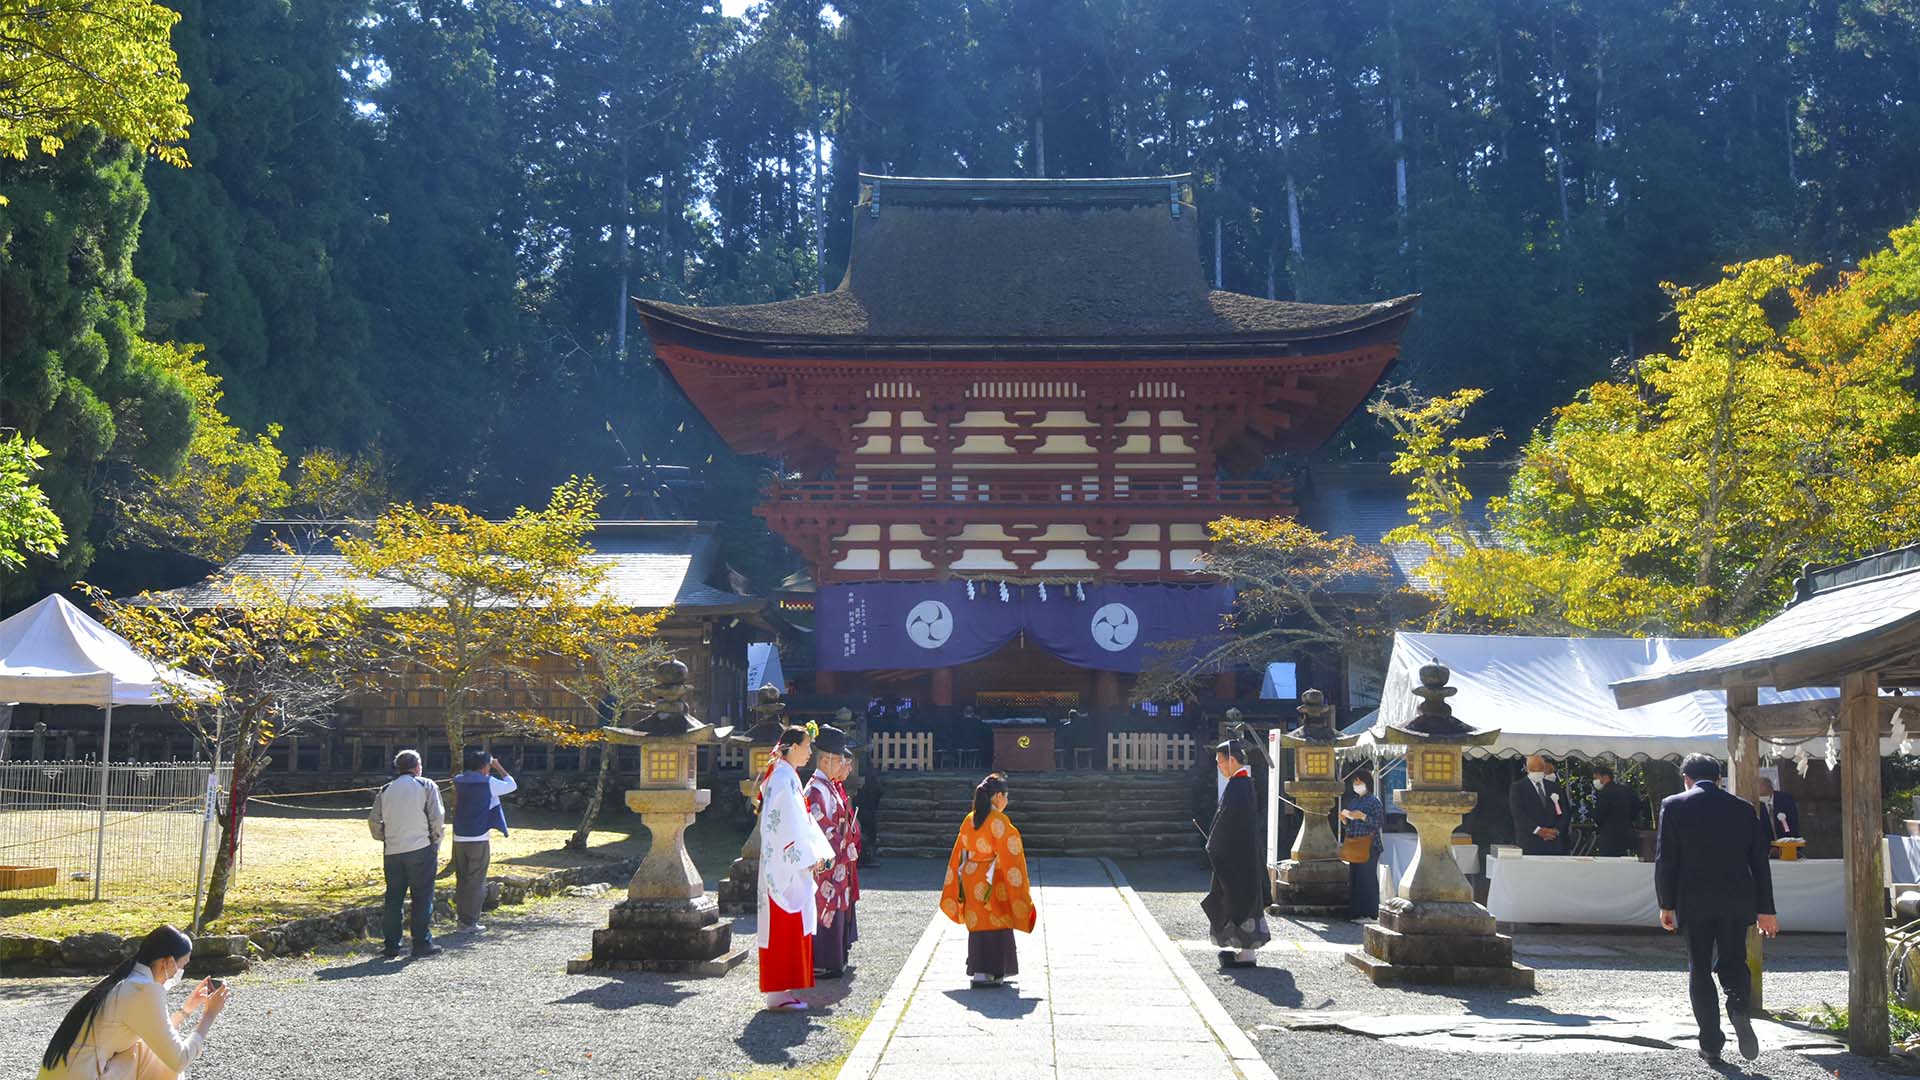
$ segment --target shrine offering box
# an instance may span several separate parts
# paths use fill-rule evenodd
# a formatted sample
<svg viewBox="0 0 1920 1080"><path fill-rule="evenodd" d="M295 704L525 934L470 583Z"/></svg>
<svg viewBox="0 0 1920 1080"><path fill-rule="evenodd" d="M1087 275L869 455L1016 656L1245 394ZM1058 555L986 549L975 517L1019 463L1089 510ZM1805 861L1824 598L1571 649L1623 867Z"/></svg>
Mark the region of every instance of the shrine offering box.
<svg viewBox="0 0 1920 1080"><path fill-rule="evenodd" d="M993 768L1008 772L1042 772L1053 771L1055 767L1055 733L1052 727L1035 725L1000 727L994 731Z"/></svg>

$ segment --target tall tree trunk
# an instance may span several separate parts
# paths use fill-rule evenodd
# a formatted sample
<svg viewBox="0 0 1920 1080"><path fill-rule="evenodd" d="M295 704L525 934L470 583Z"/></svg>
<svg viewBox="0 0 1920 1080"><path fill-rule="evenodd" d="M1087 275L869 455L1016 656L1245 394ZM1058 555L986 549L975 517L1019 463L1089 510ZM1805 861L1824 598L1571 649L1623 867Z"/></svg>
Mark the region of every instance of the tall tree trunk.
<svg viewBox="0 0 1920 1080"><path fill-rule="evenodd" d="M618 255L618 286L615 301L615 317L612 355L617 364L626 361L631 268L630 177L629 171L630 155L628 140L623 136L618 141L618 170L615 226Z"/></svg>
<svg viewBox="0 0 1920 1080"><path fill-rule="evenodd" d="M818 93L815 89L815 117L811 131L812 151L811 213L816 267L816 291L822 293L826 292L825 209L825 195L822 185L823 164L821 138L818 117Z"/></svg>
<svg viewBox="0 0 1920 1080"><path fill-rule="evenodd" d="M567 849L582 851L587 849L590 835L601 811L614 757L617 749L613 744L603 741L600 748L600 760L595 784L590 792L578 826L564 845Z"/></svg>
<svg viewBox="0 0 1920 1080"><path fill-rule="evenodd" d="M1043 71L1036 66L1034 81L1035 91L1035 103L1033 119L1033 138L1035 150L1036 176L1042 178L1047 177L1045 134L1045 88Z"/></svg>
<svg viewBox="0 0 1920 1080"><path fill-rule="evenodd" d="M1223 229L1224 207L1224 175L1225 171L1224 166L1217 171L1216 182L1216 205L1213 223L1213 280L1215 289L1223 289Z"/></svg>
<svg viewBox="0 0 1920 1080"><path fill-rule="evenodd" d="M243 736L236 739L235 753L231 768L231 785L225 807L216 805L216 820L218 827L217 847L209 874L206 897L200 920L203 928L216 920L223 914L226 894L230 884L241 835L248 795L255 776L255 755L251 739Z"/></svg>
<svg viewBox="0 0 1920 1080"><path fill-rule="evenodd" d="M1400 254L1405 255L1409 249L1408 190L1406 148L1403 117L1403 91L1400 78L1401 64L1401 51L1394 4L1388 3L1388 30L1390 46L1390 83L1391 115L1395 160L1396 221L1398 229Z"/></svg>

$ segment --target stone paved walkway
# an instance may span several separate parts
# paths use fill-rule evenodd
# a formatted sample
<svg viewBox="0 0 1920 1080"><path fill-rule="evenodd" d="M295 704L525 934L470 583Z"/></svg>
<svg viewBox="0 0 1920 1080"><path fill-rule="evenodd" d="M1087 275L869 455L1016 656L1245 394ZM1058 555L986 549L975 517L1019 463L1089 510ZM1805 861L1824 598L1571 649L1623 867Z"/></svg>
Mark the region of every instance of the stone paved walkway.
<svg viewBox="0 0 1920 1080"><path fill-rule="evenodd" d="M841 1080L1087 1080L1149 1073L1172 1080L1199 1078L1273 1080L1273 1073L1110 862L1087 859L1035 859L1030 865L1040 923L1032 935L1017 935L1021 974L1002 987L972 989L965 974L966 930L936 913L841 1072Z"/></svg>

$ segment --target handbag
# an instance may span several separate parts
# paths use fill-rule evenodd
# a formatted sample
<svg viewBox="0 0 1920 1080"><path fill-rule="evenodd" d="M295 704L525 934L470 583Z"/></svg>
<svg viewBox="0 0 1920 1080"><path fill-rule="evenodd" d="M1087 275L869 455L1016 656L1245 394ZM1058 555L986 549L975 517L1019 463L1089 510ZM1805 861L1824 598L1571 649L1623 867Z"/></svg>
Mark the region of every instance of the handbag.
<svg viewBox="0 0 1920 1080"><path fill-rule="evenodd" d="M1368 863L1372 859L1373 834L1350 836L1343 839L1339 851L1339 857L1344 863L1358 865Z"/></svg>

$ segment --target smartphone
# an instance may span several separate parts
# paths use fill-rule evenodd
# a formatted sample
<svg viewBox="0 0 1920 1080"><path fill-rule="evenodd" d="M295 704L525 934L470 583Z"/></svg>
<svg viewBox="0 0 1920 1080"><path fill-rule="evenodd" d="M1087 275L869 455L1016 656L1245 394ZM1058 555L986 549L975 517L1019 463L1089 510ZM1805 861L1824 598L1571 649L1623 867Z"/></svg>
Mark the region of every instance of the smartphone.
<svg viewBox="0 0 1920 1080"><path fill-rule="evenodd" d="M212 992L217 992L225 987L224 979L215 977L209 979L209 990Z"/></svg>

